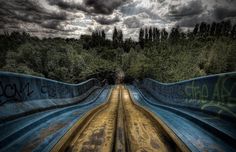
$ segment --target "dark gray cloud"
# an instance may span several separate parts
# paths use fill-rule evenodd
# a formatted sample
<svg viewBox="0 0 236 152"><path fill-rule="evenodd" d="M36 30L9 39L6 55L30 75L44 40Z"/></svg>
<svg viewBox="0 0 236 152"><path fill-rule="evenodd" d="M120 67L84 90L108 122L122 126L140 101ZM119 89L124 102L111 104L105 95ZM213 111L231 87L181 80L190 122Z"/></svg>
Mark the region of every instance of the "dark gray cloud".
<svg viewBox="0 0 236 152"><path fill-rule="evenodd" d="M211 16L205 15L195 15L197 16L187 17L182 19L177 22L176 25L180 26L181 27L194 27L196 23L207 22L209 23L215 20L210 17Z"/></svg>
<svg viewBox="0 0 236 152"><path fill-rule="evenodd" d="M196 23L205 22L219 21L227 19L236 20L236 0L0 0L0 32L7 30L11 31L16 30L24 30L35 35L47 36L78 37L82 34L90 34L92 30L99 28L106 29L108 37L112 35L112 31L114 26L124 31L124 37L128 37L137 38L138 32L138 28L145 26L155 26L161 28L165 28L169 29L173 26L178 25L182 27L193 27Z"/></svg>
<svg viewBox="0 0 236 152"><path fill-rule="evenodd" d="M7 26L7 24L19 24L16 27L24 23L29 23L36 24L42 27L47 28L59 30L58 26L61 22L66 20L67 18L67 13L63 12L51 12L47 10L44 9L37 1L25 0L10 0L6 1L1 1L0 6L0 17L2 21L0 24L2 23L6 24L3 26Z"/></svg>
<svg viewBox="0 0 236 152"><path fill-rule="evenodd" d="M236 17L236 7L232 8L227 8L220 6L215 6L213 12L213 16L218 20L222 20L229 17Z"/></svg>
<svg viewBox="0 0 236 152"><path fill-rule="evenodd" d="M210 23L214 21L217 22L227 19L229 19L236 18L236 1L229 0L225 0L220 3L211 4L214 6L212 8L207 10L206 8L202 9L201 8L198 12L197 10L191 12L196 12L197 13L192 13L192 15L188 15L184 17L179 18L178 22L176 24L180 26L187 27L193 27L196 23L205 22ZM193 7L194 7L194 5L190 6ZM198 8L200 8L199 6ZM188 11L190 12L192 11Z"/></svg>
<svg viewBox="0 0 236 152"><path fill-rule="evenodd" d="M101 16L96 17L94 18L96 22L97 22L103 25L108 25L113 24L120 21L120 20L118 16L116 16L112 18Z"/></svg>
<svg viewBox="0 0 236 152"><path fill-rule="evenodd" d="M85 5L93 8L93 12L95 13L106 14L111 14L115 8L116 9L119 6L124 2L127 0L84 0L84 3Z"/></svg>
<svg viewBox="0 0 236 152"><path fill-rule="evenodd" d="M81 3L76 3L75 1L59 0L47 0L50 5L58 6L60 9L73 11L80 10L86 12L90 12L89 8L88 8Z"/></svg>
<svg viewBox="0 0 236 152"><path fill-rule="evenodd" d="M188 3L183 4L185 5L173 5L171 6L170 4L169 8L170 12L169 10L169 16L174 19L180 19L184 17L194 16L197 15L201 14L204 10L204 5L203 7L202 1L198 0L193 0L195 1L191 1Z"/></svg>
<svg viewBox="0 0 236 152"><path fill-rule="evenodd" d="M63 0L48 0L49 4L54 5L56 5L62 9L69 10L80 10L89 13L105 14L106 15L112 14L114 10L115 9L120 6L120 5L129 0L83 0L83 2L81 3L73 1Z"/></svg>

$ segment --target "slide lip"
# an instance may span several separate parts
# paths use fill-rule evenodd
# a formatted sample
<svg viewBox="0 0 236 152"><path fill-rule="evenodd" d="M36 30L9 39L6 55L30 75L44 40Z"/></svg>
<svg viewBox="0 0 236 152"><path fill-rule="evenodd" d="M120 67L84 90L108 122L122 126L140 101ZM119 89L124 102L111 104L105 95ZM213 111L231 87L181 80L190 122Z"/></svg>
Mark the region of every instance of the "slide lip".
<svg viewBox="0 0 236 152"><path fill-rule="evenodd" d="M230 72L226 73L212 74L211 75L203 76L198 77L185 80L174 82L168 83L160 82L160 81L149 78L145 78L142 80L146 81L144 80L149 80L159 84L168 86L171 85L180 84L194 81L195 80L202 80L202 79L214 77L219 76L227 76L225 75L231 76L235 76L236 78L236 72Z"/></svg>
<svg viewBox="0 0 236 152"><path fill-rule="evenodd" d="M0 71L0 76L5 76L10 78L11 77L17 78L18 76L18 78L35 79L44 80L56 83L67 85L74 86L78 86L83 84L92 80L95 80L99 82L98 79L94 78L89 79L82 82L76 84L64 82L51 79L38 76L34 76L32 75L19 73L4 71Z"/></svg>

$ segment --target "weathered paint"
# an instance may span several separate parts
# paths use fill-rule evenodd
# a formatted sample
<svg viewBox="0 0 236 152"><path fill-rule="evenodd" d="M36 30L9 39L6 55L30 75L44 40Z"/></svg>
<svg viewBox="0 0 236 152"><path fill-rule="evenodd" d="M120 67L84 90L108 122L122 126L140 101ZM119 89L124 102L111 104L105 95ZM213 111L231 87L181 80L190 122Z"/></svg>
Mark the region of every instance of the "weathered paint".
<svg viewBox="0 0 236 152"><path fill-rule="evenodd" d="M224 151L229 152L234 151L235 147L234 142L235 134L234 123L231 127L227 121L213 115L209 115L203 112L198 111L191 109L171 104L171 106L165 103L165 104L161 101L156 99L151 95L147 93L143 90L141 93L137 88L133 86L129 86L130 91L137 104L148 109L148 110L152 112L164 122L168 127L172 129L179 138L189 147L191 151L213 151L220 152Z"/></svg>
<svg viewBox="0 0 236 152"><path fill-rule="evenodd" d="M68 132L55 146L52 151L113 151L117 152L126 151L182 151L188 152L189 150L175 135L171 130L167 131L164 127L164 124L160 124L158 120L154 116L144 109L135 104L132 100L127 89L122 86L117 86L112 92L110 97L108 101L105 106L100 106L100 110L95 109L93 114L89 115L85 118L86 122L81 121L76 124L73 132Z"/></svg>
<svg viewBox="0 0 236 152"><path fill-rule="evenodd" d="M45 111L38 113L33 114L16 120L0 124L0 151L12 152L21 151L50 151L51 149L61 138L75 123L81 119L81 117L94 108L104 103L110 91L110 86L103 89L93 93L81 103L71 106L63 108L50 110L51 111Z"/></svg>
<svg viewBox="0 0 236 152"><path fill-rule="evenodd" d="M114 137L116 129L116 119L117 111L119 100L119 87L116 87L112 92L107 104L107 106L101 111L97 112L95 116L88 122L87 121L86 127L77 134L68 147L67 150L70 151L74 152L79 151L83 152L92 151L112 151L113 149L114 141L115 141Z"/></svg>
<svg viewBox="0 0 236 152"><path fill-rule="evenodd" d="M143 151L154 152L159 151L163 152L178 151L182 151L187 152L189 151L187 147L178 145L177 142L181 143L183 142L179 139L175 137L171 138L170 135L173 131L168 131L162 127L165 127L159 123L161 122L157 120L156 121L156 117L153 117L150 113L145 111L146 110L142 108L137 105L134 104L127 89L123 89L122 92L122 100L124 107L125 114L126 136L126 140L128 147L128 151L136 152L137 151Z"/></svg>

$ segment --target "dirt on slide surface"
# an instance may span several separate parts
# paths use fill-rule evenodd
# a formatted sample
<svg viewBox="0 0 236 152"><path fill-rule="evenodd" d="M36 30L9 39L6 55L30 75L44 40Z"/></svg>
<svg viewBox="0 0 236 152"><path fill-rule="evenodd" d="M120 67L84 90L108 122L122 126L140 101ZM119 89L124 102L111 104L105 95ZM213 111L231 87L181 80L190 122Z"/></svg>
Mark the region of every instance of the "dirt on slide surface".
<svg viewBox="0 0 236 152"><path fill-rule="evenodd" d="M81 152L107 152L116 151L123 152L121 151L144 152L154 152L161 151L159 152L181 151L177 145L163 129L155 120L154 118L149 115L147 111L137 105L133 102L128 90L123 85L117 85L112 91L107 103L106 107L101 110L94 113L90 120L85 123L83 129L72 134L76 134L68 145L66 145L66 151Z"/></svg>
<svg viewBox="0 0 236 152"><path fill-rule="evenodd" d="M127 137L129 144L129 151L137 152L158 152L156 151L164 152L168 152L175 151L177 150L172 148L174 148L174 146L170 138L167 138L162 129L155 124L149 117L145 112L135 106L130 97L129 93L127 89L122 89L122 101L124 106L125 112L126 125L127 131L126 130Z"/></svg>

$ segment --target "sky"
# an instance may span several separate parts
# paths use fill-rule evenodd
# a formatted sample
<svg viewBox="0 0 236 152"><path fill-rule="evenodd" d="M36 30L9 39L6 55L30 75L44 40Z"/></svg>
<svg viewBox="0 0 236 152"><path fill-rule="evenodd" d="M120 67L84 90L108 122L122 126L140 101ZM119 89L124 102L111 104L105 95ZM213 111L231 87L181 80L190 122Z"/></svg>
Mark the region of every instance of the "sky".
<svg viewBox="0 0 236 152"><path fill-rule="evenodd" d="M79 38L81 34L91 34L91 32L97 29L103 29L107 33L107 37L111 39L112 32L115 26L119 29L122 29L125 38L137 39L139 30L142 27L154 26L161 29L164 28L169 29L174 26L179 26L183 29L191 29L197 23L219 21L230 19L234 23L236 23L236 0L0 0L0 32L25 31L34 36L43 37Z"/></svg>

